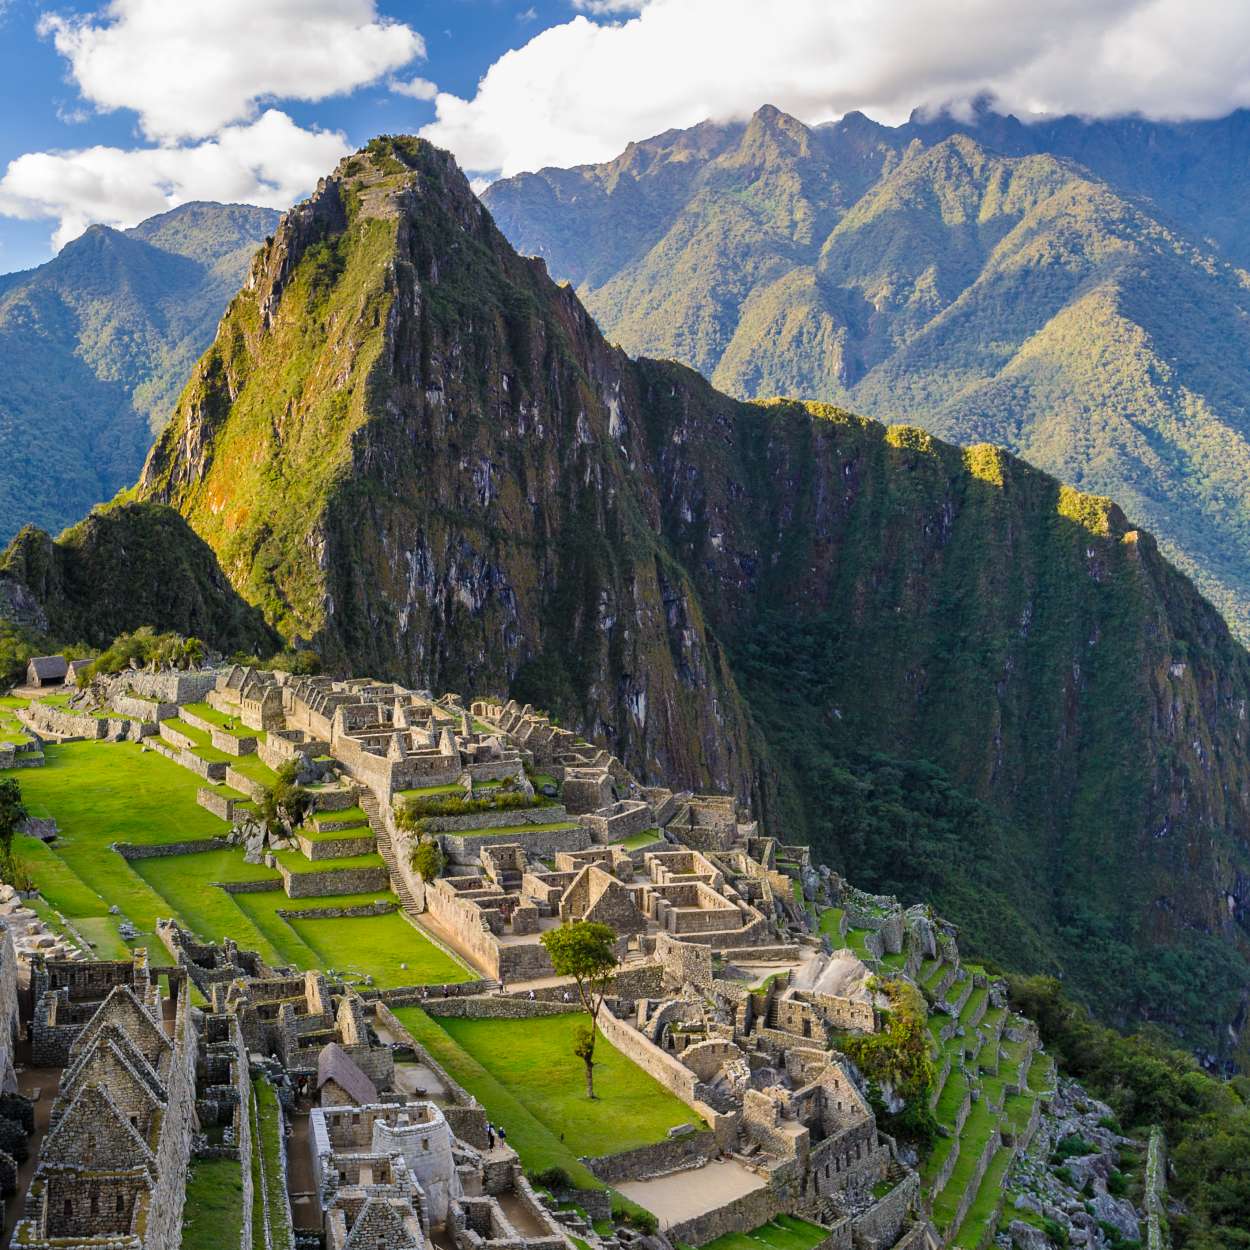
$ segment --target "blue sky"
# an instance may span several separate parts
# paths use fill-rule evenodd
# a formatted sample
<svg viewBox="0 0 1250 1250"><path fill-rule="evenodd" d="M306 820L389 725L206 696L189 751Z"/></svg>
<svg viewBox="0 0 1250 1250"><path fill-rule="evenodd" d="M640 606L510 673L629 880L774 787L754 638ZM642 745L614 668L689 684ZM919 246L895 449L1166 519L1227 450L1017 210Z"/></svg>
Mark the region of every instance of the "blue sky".
<svg viewBox="0 0 1250 1250"><path fill-rule="evenodd" d="M884 122L901 121L915 107L957 106L983 93L1017 114L1073 112L1093 116L1213 117L1250 104L1250 5L1215 0L827 0L0 0L0 273L39 264L94 221L123 228L189 199L236 200L286 208L346 153L380 132L416 132L449 149L478 182L528 169L608 160L636 139L708 119L743 118L767 102L813 124L859 109Z"/></svg>
<svg viewBox="0 0 1250 1250"><path fill-rule="evenodd" d="M88 15L101 10L101 4L41 3L36 0L0 0L0 171L23 153L81 148L101 144L131 149L144 143L133 109L100 110L85 105L64 57L57 52L52 39L37 32L43 13ZM457 95L471 97L480 77L503 53L528 41L538 29L568 21L573 12L567 0L471 0L382 2L376 6L380 16L404 22L423 36L427 57L411 61L411 69ZM281 106L299 125L341 131L353 148L361 145L372 136L387 131L414 132L435 118L434 103L394 94L383 81L316 102L283 100ZM0 215L0 273L45 262L53 251L50 239L56 222L48 218L28 221Z"/></svg>

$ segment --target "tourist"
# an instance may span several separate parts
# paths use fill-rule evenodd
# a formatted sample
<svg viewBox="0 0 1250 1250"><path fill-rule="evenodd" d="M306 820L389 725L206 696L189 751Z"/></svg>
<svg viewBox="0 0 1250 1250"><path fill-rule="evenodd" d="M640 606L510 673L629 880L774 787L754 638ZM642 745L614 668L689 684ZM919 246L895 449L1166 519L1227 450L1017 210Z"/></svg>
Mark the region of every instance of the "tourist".
<svg viewBox="0 0 1250 1250"><path fill-rule="evenodd" d="M486 1127L488 1146L489 1151L495 1149L495 1133L494 1126L488 1122Z"/></svg>

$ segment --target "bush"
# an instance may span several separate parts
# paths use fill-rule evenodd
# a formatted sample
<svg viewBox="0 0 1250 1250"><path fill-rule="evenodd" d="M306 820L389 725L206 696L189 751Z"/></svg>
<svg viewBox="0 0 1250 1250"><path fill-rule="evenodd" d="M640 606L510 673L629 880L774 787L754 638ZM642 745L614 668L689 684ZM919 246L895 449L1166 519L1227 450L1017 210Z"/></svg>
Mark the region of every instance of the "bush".
<svg viewBox="0 0 1250 1250"><path fill-rule="evenodd" d="M400 828L420 832L424 831L423 821L428 818L451 817L488 811L526 810L550 805L550 800L544 797L531 796L520 790L504 790L486 798L468 798L461 795L446 795L406 800L398 814Z"/></svg>
<svg viewBox="0 0 1250 1250"><path fill-rule="evenodd" d="M411 866L421 877L423 881L433 881L441 874L445 861L443 853L437 842L431 839L421 841L414 847L411 857Z"/></svg>
<svg viewBox="0 0 1250 1250"><path fill-rule="evenodd" d="M1096 1153L1098 1147L1077 1135L1070 1135L1065 1137L1058 1142L1052 1155L1052 1163L1061 1163L1070 1158Z"/></svg>
<svg viewBox="0 0 1250 1250"><path fill-rule="evenodd" d="M534 1183L553 1192L575 1188L574 1182L566 1170L558 1166L552 1166L533 1174L531 1178Z"/></svg>

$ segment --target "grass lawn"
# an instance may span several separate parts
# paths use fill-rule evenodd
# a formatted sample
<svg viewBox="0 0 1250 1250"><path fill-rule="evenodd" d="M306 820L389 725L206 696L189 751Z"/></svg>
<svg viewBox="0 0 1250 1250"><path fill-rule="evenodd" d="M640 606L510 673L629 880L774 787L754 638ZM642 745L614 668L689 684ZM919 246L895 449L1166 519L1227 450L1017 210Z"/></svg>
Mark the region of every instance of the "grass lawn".
<svg viewBox="0 0 1250 1250"><path fill-rule="evenodd" d="M976 1012L987 998L988 990L984 987L978 987L972 991L964 1005L959 1017L960 1023L967 1028L972 1027L971 1022Z"/></svg>
<svg viewBox="0 0 1250 1250"><path fill-rule="evenodd" d="M319 967L334 967L340 971L371 975L379 988L426 984L458 983L474 979L475 974L435 944L397 911L378 916L343 919L292 919L285 921L302 943L315 953Z"/></svg>
<svg viewBox="0 0 1250 1250"><path fill-rule="evenodd" d="M583 1065L572 1053L573 1034L584 1019L579 1013L522 1020L432 1019L419 1008L397 1008L396 1015L454 1078L482 1102L492 1120L505 1128L511 1144L531 1172L561 1165L584 1187L601 1187L578 1157L604 1155L664 1140L669 1127L697 1120L694 1112L600 1036L596 1048L596 1102L586 1099Z"/></svg>
<svg viewBox="0 0 1250 1250"><path fill-rule="evenodd" d="M780 1215L770 1222L748 1233L731 1233L723 1235L708 1244L704 1250L800 1250L811 1250L830 1235L828 1230L818 1225L794 1216Z"/></svg>
<svg viewBox="0 0 1250 1250"><path fill-rule="evenodd" d="M663 836L659 828L652 828L630 836L622 841L621 845L627 850L633 850L652 845L663 840Z"/></svg>
<svg viewBox="0 0 1250 1250"><path fill-rule="evenodd" d="M931 1151L920 1169L922 1182L927 1189L952 1152L957 1148L958 1139L953 1136L937 1138Z"/></svg>
<svg viewBox="0 0 1250 1250"><path fill-rule="evenodd" d="M187 1183L181 1245L184 1250L217 1250L224 1246L238 1247L242 1229L242 1200L243 1190L240 1163L232 1159L193 1160Z"/></svg>
<svg viewBox="0 0 1250 1250"><path fill-rule="evenodd" d="M392 800L394 806L398 807L408 800L419 800L440 796L456 794L464 795L464 787L456 783L449 784L420 787L394 792Z"/></svg>
<svg viewBox="0 0 1250 1250"><path fill-rule="evenodd" d="M349 808L332 811L320 811L312 814L312 822L318 826L324 823L334 824L349 821L353 824L368 824L367 814L358 805Z"/></svg>
<svg viewBox="0 0 1250 1250"><path fill-rule="evenodd" d="M844 909L835 907L822 910L819 919L819 932L830 937L836 949L842 941L842 927L844 920Z"/></svg>
<svg viewBox="0 0 1250 1250"><path fill-rule="evenodd" d="M960 1070L952 1069L945 1082L935 1108L935 1115L939 1122L948 1126L953 1126L959 1110L968 1091L968 1079Z"/></svg>

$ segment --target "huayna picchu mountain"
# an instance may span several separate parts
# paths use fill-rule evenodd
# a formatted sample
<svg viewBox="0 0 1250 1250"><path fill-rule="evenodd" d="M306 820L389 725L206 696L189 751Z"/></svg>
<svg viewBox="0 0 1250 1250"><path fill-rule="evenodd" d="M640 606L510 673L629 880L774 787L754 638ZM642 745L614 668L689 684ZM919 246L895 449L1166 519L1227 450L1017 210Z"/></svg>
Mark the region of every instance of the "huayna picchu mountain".
<svg viewBox="0 0 1250 1250"><path fill-rule="evenodd" d="M379 139L343 163L264 245L145 466L137 499L175 508L214 551L234 587L292 642L311 643L333 670L371 672L434 688L513 695L614 746L639 775L750 794L775 832L809 840L836 866L853 857L858 879L934 903L963 923L965 942L1009 965L1062 970L1072 988L1116 1021L1157 1017L1212 1051L1233 1051L1242 1027L1250 859L1243 836L1250 816L1250 660L1215 611L1109 500L1082 495L991 446L960 450L911 427L887 428L824 405L733 400L681 365L633 359L607 343L573 292L510 247L449 156L415 139Z"/></svg>
<svg viewBox="0 0 1250 1250"><path fill-rule="evenodd" d="M942 114L889 128L856 113L814 128L767 106L746 122L700 124L635 143L607 163L520 175L489 186L483 199L518 251L545 257L553 277L571 282L610 340L635 353L680 359L741 399L791 394L836 403L885 421L907 421L958 443L994 442L1083 490L1111 496L1159 537L1166 554L1195 579L1244 639L1250 638L1250 236L1244 209L1250 156L1250 111L1207 122L1058 118L1022 122L981 107L965 118Z"/></svg>

